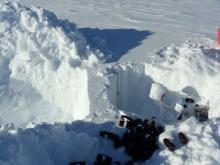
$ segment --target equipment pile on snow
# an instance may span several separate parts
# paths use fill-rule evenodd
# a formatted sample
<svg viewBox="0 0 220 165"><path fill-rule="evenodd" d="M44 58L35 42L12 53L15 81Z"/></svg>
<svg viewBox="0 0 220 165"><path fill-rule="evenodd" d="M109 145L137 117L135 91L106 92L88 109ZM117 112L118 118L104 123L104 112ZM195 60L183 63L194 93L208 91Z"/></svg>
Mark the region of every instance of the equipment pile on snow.
<svg viewBox="0 0 220 165"><path fill-rule="evenodd" d="M143 121L140 119L133 119L127 116L123 115L122 114L120 122L119 123L120 126L125 126L127 129L123 136L121 137L111 132L103 131L100 132L100 136L105 137L113 141L114 148L125 147L125 150L128 155L132 157L132 161L143 161L147 160L153 155L154 151L158 149L158 137L164 130L164 128L160 125L155 122L155 119L149 120L147 119Z"/></svg>

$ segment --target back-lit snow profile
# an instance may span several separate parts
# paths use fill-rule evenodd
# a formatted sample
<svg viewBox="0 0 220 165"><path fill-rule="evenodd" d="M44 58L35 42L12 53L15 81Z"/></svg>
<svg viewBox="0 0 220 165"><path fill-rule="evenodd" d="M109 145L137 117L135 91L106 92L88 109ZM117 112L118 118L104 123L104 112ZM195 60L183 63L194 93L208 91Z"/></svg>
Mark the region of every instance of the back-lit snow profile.
<svg viewBox="0 0 220 165"><path fill-rule="evenodd" d="M219 30L220 2L213 0L208 1L203 0L199 1L193 0L180 1L166 0L162 2L158 0L154 1L147 0L134 1L130 0L120 1L71 0L66 1L32 0L21 0L17 2L8 0L0 2L0 165L79 165L104 165L123 164L127 165L164 164L169 165L176 164L181 165L186 164L217 165L220 161L220 61Z"/></svg>

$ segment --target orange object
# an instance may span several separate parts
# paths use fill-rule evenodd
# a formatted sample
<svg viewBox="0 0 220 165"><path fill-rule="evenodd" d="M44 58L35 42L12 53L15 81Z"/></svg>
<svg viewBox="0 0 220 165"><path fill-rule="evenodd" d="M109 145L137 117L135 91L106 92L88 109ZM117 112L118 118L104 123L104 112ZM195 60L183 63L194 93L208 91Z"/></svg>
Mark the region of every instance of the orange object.
<svg viewBox="0 0 220 165"><path fill-rule="evenodd" d="M218 44L220 47L220 28L218 28Z"/></svg>

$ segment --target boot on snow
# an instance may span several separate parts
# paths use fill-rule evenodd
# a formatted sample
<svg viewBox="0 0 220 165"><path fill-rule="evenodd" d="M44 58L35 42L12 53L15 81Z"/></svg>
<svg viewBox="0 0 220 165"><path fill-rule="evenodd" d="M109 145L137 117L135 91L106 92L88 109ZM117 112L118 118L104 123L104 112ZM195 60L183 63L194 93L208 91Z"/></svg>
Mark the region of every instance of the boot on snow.
<svg viewBox="0 0 220 165"><path fill-rule="evenodd" d="M184 145L188 143L188 139L184 133L180 132L178 133L178 137L181 143L184 144Z"/></svg>
<svg viewBox="0 0 220 165"><path fill-rule="evenodd" d="M176 148L175 144L170 141L170 140L166 138L162 140L164 141L163 142L168 149L173 152Z"/></svg>
<svg viewBox="0 0 220 165"><path fill-rule="evenodd" d="M96 162L95 160L94 165L111 165L112 161L112 158L106 155L102 154L99 153L96 158Z"/></svg>

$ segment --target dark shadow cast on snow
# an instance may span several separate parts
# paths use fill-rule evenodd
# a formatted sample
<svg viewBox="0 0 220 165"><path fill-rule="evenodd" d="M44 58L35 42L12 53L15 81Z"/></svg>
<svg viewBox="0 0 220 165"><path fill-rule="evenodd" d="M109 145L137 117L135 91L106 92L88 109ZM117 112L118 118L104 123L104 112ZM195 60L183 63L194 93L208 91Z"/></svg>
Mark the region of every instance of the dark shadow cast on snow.
<svg viewBox="0 0 220 165"><path fill-rule="evenodd" d="M82 28L78 30L87 38L88 43L91 47L93 49L98 49L105 54L105 58L107 59L107 62L115 62L117 61L130 50L136 47L142 43L142 41L154 33L149 31L139 31L135 29L109 29L89 28Z"/></svg>

